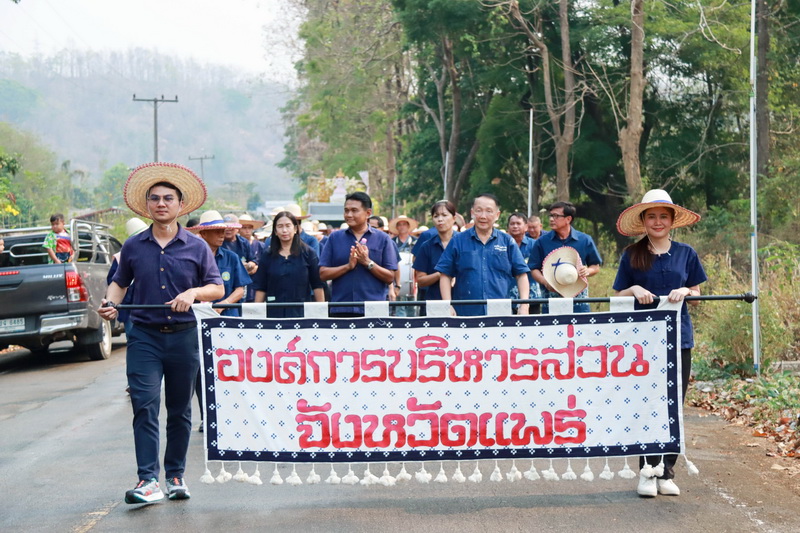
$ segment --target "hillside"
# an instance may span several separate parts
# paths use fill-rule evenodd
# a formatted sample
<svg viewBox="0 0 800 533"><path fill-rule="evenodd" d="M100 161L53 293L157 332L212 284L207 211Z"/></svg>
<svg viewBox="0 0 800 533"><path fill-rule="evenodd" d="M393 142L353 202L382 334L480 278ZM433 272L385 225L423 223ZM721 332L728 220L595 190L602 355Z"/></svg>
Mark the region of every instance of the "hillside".
<svg viewBox="0 0 800 533"><path fill-rule="evenodd" d="M178 99L178 103L161 103L158 109L159 160L185 164L200 173L200 160L189 161L189 157L215 156L204 163L204 176L211 190L233 182L257 184L255 189L265 201L274 196L289 198L299 185L275 165L283 158L284 138L280 110L290 96L289 89L274 81L247 78L228 68L180 60L136 48L125 53L96 53L65 50L54 56L24 59L15 54L0 51L0 122L8 122L20 129L33 133L55 152L60 161L70 161L71 168L88 172L91 183L97 183L107 169L119 163L132 167L153 160L154 111L152 102L134 102L132 97Z"/></svg>

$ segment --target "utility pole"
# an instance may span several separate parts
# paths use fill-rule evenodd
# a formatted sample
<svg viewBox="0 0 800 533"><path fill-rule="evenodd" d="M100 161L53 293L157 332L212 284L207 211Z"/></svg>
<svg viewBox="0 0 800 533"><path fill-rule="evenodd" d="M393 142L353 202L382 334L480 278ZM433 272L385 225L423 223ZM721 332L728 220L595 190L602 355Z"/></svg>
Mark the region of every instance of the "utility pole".
<svg viewBox="0 0 800 533"><path fill-rule="evenodd" d="M191 160L199 160L201 165L201 178L204 182L205 181L204 174L204 160L208 159L212 161L215 157L214 155L210 156L202 155L203 156L195 157L189 156L188 159Z"/></svg>
<svg viewBox="0 0 800 533"><path fill-rule="evenodd" d="M154 106L154 162L159 162L158 153L158 103L177 103L178 99L177 94L173 100L166 100L162 94L160 99L156 98L148 99L144 99L136 98L135 93L133 96L133 101L152 102Z"/></svg>

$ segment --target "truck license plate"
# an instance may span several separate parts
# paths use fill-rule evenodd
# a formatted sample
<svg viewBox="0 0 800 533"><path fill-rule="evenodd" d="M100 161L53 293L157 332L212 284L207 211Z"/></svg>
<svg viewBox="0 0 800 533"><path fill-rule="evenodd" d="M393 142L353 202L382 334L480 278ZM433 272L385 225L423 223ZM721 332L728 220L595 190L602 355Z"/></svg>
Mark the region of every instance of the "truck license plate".
<svg viewBox="0 0 800 533"><path fill-rule="evenodd" d="M5 333L23 331L25 330L25 318L12 318L10 319L0 319L0 333Z"/></svg>

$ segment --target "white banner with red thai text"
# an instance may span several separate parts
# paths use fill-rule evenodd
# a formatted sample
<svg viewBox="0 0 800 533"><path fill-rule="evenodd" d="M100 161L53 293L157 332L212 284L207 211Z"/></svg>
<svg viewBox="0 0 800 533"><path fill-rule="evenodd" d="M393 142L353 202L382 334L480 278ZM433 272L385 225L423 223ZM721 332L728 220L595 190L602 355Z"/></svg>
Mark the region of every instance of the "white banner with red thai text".
<svg viewBox="0 0 800 533"><path fill-rule="evenodd" d="M683 453L683 444L679 345L679 307L656 310L583 314L483 317L249 319L224 317L201 318L199 314L208 460L337 463L518 458L597 457Z"/></svg>

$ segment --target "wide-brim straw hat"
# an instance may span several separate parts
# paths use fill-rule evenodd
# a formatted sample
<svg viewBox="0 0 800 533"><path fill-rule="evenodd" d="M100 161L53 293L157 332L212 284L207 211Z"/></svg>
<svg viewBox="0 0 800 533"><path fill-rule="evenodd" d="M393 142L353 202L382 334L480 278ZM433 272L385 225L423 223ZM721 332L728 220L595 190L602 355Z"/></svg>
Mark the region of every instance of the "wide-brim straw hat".
<svg viewBox="0 0 800 533"><path fill-rule="evenodd" d="M286 211L292 214L296 219L300 220L308 218L311 215L302 215L302 210L299 204L295 203L291 203L283 207L281 211Z"/></svg>
<svg viewBox="0 0 800 533"><path fill-rule="evenodd" d="M249 214L245 213L239 217L239 223L243 226L251 226L254 230L263 227L266 221L261 220L256 220L252 218Z"/></svg>
<svg viewBox="0 0 800 533"><path fill-rule="evenodd" d="M412 235L417 236L429 230L429 227L425 225L422 225L411 231Z"/></svg>
<svg viewBox="0 0 800 533"><path fill-rule="evenodd" d="M618 232L626 236L635 236L644 235L646 231L641 215L648 209L656 207L666 207L674 210L673 228L685 227L696 223L701 219L700 215L683 207L673 203L670 196L664 189L654 189L649 191L643 196L642 201L624 210L620 215L616 223Z"/></svg>
<svg viewBox="0 0 800 533"><path fill-rule="evenodd" d="M415 220L404 215L401 215L388 222L389 231L393 233L397 233L397 229L396 227L398 222L405 222L409 223L409 233L418 227L418 222Z"/></svg>
<svg viewBox="0 0 800 533"><path fill-rule="evenodd" d="M129 238L130 237L134 236L148 229L149 225L140 219L135 217L130 219L126 223L126 232Z"/></svg>
<svg viewBox="0 0 800 533"><path fill-rule="evenodd" d="M198 233L207 230L213 230L233 228L241 228L240 224L228 222L225 222L223 218L217 210L210 210L205 212L201 215L199 223L195 226L186 229L191 232Z"/></svg>
<svg viewBox="0 0 800 533"><path fill-rule="evenodd" d="M152 219L147 207L147 195L150 188L157 183L162 182L170 183L180 191L182 196L183 207L177 216L181 216L197 210L203 205L207 197L207 189L202 180L191 170L178 164L162 162L155 162L142 165L133 170L126 181L123 192L124 201L133 212L145 218Z"/></svg>
<svg viewBox="0 0 800 533"><path fill-rule="evenodd" d="M554 250L547 255L543 262L542 269L542 273L548 284L552 287L562 296L566 298L572 298L588 287L588 281L583 277L578 276L578 270L582 265L579 253L572 247L564 246Z"/></svg>

